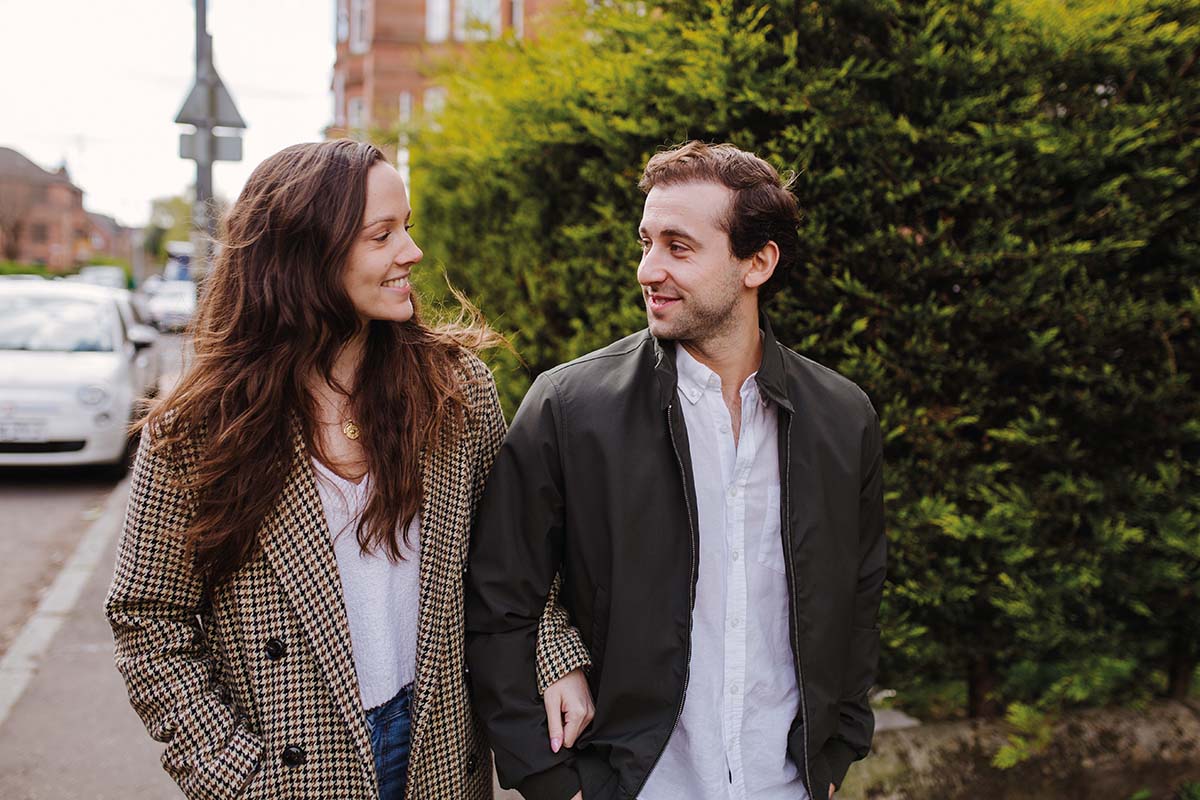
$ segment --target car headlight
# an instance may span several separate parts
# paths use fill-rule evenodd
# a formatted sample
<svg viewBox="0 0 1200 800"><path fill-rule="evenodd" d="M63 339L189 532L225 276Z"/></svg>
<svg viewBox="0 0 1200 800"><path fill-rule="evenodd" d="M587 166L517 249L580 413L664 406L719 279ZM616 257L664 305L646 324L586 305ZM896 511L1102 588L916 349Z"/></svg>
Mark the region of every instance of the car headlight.
<svg viewBox="0 0 1200 800"><path fill-rule="evenodd" d="M80 402L86 405L94 406L104 404L109 398L108 393L102 388L98 386L83 386L78 391L77 395Z"/></svg>

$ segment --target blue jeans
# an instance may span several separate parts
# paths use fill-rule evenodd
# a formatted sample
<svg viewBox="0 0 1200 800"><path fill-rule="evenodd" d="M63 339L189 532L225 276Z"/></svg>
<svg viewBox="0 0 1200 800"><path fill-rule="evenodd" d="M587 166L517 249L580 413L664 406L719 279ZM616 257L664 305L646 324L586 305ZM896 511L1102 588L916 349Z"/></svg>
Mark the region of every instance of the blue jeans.
<svg viewBox="0 0 1200 800"><path fill-rule="evenodd" d="M413 685L409 684L398 692L396 696L382 705L366 711L366 720L373 752L381 800L403 800L405 793L410 752L411 724L411 706Z"/></svg>

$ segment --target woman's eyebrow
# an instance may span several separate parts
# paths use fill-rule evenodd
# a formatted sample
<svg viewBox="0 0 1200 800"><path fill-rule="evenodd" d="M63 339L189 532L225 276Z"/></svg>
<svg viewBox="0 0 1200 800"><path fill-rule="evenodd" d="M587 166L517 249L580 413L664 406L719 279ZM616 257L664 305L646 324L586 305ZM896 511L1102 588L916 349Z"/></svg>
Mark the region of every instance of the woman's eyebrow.
<svg viewBox="0 0 1200 800"><path fill-rule="evenodd" d="M398 219L393 215L388 215L386 216L378 217L369 221L361 227L365 229L377 224L384 222L394 222Z"/></svg>

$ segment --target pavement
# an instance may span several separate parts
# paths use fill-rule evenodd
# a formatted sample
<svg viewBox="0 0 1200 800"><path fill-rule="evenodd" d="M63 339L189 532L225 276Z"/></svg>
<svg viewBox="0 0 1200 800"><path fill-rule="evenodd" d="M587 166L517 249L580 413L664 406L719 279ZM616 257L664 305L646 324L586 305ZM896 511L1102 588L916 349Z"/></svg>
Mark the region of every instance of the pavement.
<svg viewBox="0 0 1200 800"><path fill-rule="evenodd" d="M59 625L32 660L30 678L0 723L0 799L14 800L176 800L182 795L158 764L162 746L151 739L130 706L122 679L114 669L112 635L101 609L111 578L119 526L128 486L122 482L104 505L108 512L97 519L76 550L95 548L82 554L96 564L87 576L78 574L82 565L68 562L0 663L0 678L8 688L17 680L11 671L14 653L28 657L22 642L44 638L47 625ZM76 600L65 608L55 608L55 592L62 596L65 576L78 583Z"/></svg>

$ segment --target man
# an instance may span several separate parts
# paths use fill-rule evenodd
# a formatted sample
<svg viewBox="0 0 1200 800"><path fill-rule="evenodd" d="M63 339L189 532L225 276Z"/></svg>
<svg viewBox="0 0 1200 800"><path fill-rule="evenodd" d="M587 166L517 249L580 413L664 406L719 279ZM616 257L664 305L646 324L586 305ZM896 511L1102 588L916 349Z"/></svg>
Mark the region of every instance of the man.
<svg viewBox="0 0 1200 800"><path fill-rule="evenodd" d="M885 572L880 431L874 409L855 384L778 344L758 306L799 259L797 203L770 164L731 146L692 142L649 159L640 185L647 194L639 234L644 253L638 270L650 328L539 376L522 403L489 478L473 537L466 601L468 656L476 706L490 736L501 781L533 800L636 798L643 800L830 798L852 761L866 756L874 728L867 697L875 672L879 642L876 618ZM551 747L534 663L538 621L558 570L562 570L561 601L584 637L592 662L587 679L595 717L571 748ZM577 670L546 690L546 697L573 696L582 676ZM538 676L556 672L539 663Z"/></svg>

